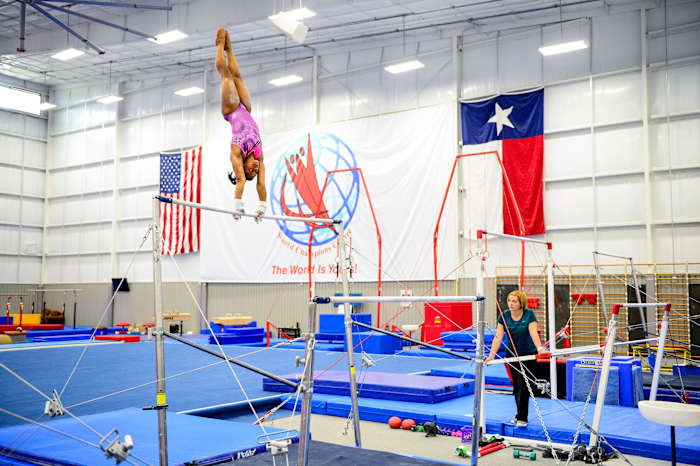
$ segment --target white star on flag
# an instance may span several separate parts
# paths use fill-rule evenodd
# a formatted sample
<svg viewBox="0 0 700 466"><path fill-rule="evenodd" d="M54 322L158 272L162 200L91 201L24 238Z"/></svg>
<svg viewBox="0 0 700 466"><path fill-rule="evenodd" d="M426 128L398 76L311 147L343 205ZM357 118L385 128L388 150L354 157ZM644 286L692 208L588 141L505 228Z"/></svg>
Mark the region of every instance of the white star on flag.
<svg viewBox="0 0 700 466"><path fill-rule="evenodd" d="M504 110L496 102L495 107L495 114L488 121L488 123L496 123L497 127L497 135L500 135L504 125L513 128L515 128L508 118L514 106L512 106Z"/></svg>

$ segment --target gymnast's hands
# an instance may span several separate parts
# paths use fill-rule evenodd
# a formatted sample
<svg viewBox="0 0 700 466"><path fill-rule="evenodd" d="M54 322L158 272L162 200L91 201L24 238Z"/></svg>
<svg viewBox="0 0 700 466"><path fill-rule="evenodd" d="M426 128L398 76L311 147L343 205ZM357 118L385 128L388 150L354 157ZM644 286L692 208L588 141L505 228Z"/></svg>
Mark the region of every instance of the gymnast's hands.
<svg viewBox="0 0 700 466"><path fill-rule="evenodd" d="M260 222L261 218L265 213L267 206L267 205L266 201L259 201L257 207L255 220L257 224L258 223Z"/></svg>
<svg viewBox="0 0 700 466"><path fill-rule="evenodd" d="M244 211L244 205L242 199L234 199L233 205L233 209L235 213L232 214L234 219L236 220L240 220L242 216L245 212Z"/></svg>

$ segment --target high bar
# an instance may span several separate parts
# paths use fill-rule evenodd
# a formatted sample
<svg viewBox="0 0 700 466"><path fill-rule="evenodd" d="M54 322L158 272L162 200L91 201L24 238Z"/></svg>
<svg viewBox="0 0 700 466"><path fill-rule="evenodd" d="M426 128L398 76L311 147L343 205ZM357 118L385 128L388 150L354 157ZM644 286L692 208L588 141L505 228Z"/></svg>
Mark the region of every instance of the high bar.
<svg viewBox="0 0 700 466"><path fill-rule="evenodd" d="M367 303L390 302L471 302L482 301L486 298L482 296L333 296L329 297L319 297L315 298L317 303Z"/></svg>
<svg viewBox="0 0 700 466"><path fill-rule="evenodd" d="M482 230L477 230L477 238L481 238L482 235L486 235L514 239L522 241L531 242L545 245L551 249L551 242L525 237L506 234L489 232Z"/></svg>
<svg viewBox="0 0 700 466"><path fill-rule="evenodd" d="M255 218L259 217L256 214L242 213L236 211L232 209L228 209L175 199L165 196L157 195L153 197L163 203L169 203L181 205L198 209L243 216L248 217ZM279 216L275 215L263 215L258 218L265 219L287 221L292 221L310 223L339 224L340 220L326 218L306 217Z"/></svg>
<svg viewBox="0 0 700 466"><path fill-rule="evenodd" d="M600 351L605 347L604 343L599 345L589 345L576 348L562 349L557 351L540 354L515 357L511 357L491 360L484 365L491 365L509 363L515 362L519 360L523 361L536 359L538 357L546 358L546 357L591 352L596 351ZM660 337L655 337L653 338L644 339L622 342L616 342L613 346L629 345L657 341Z"/></svg>

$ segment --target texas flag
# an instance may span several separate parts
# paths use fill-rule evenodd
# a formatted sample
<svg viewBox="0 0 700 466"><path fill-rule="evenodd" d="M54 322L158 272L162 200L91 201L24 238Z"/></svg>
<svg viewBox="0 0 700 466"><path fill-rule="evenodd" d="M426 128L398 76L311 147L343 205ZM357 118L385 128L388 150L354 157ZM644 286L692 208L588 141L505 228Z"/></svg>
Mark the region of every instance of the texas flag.
<svg viewBox="0 0 700 466"><path fill-rule="evenodd" d="M461 103L461 112L463 148L462 154L481 154L462 157L465 232L473 239L477 229L522 236L541 234L545 232L543 209L543 90L533 92L503 95L476 102Z"/></svg>

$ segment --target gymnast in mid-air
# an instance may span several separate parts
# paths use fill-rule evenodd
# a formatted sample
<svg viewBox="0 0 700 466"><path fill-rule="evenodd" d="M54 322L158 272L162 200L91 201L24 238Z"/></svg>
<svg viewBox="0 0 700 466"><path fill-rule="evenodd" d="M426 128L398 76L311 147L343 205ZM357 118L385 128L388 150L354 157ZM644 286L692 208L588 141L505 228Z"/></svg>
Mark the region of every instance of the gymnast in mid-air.
<svg viewBox="0 0 700 466"><path fill-rule="evenodd" d="M257 181L256 185L259 201L256 211L256 222L266 211L267 192L265 182L265 169L259 129L257 124L251 115L251 102L249 92L242 79L237 61L232 50L228 32L223 28L218 28L215 43L217 47L215 65L221 77L221 109L224 119L230 123L232 132L230 159L233 171L228 174L229 179L235 186L234 210L244 214L244 207L242 198L245 182L253 180L257 175ZM241 215L233 215L238 220Z"/></svg>

